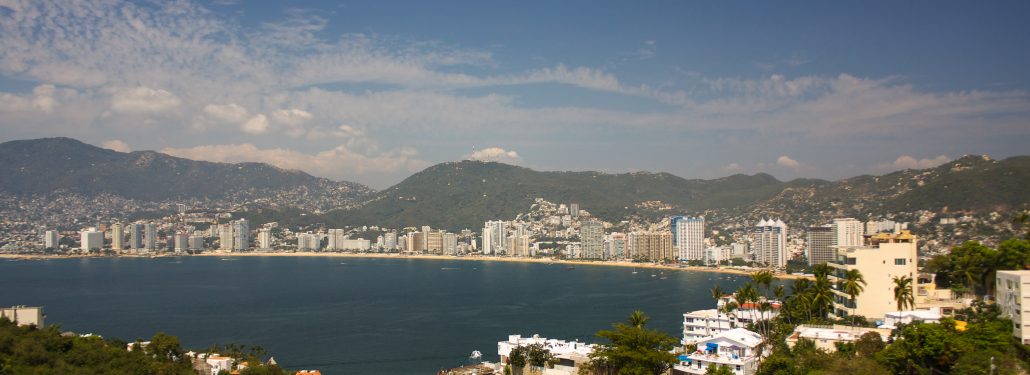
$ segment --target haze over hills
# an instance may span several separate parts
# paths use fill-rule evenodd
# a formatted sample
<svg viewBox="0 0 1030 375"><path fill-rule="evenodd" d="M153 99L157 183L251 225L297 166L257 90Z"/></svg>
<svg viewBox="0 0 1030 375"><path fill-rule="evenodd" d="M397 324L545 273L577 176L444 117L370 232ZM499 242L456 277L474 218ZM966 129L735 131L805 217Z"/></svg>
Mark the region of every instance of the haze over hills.
<svg viewBox="0 0 1030 375"><path fill-rule="evenodd" d="M784 182L766 174L736 175L712 180L686 179L666 173L607 174L595 172L543 172L495 162L465 161L439 164L426 169L379 193L372 201L352 210L331 212L323 217L327 223L372 224L399 227L429 224L451 229L476 228L485 220L510 219L527 210L537 197L553 202L575 202L595 215L608 221L618 221L633 215L656 217L665 214L697 213L712 210L741 214L774 215L806 222L824 217L873 215L924 210L962 212L1004 211L1027 208L1030 196L1025 188L1030 181L1030 157L1023 156L997 161L978 156L967 156L932 169L899 171L881 176L860 176L832 182L814 179L800 179Z"/></svg>
<svg viewBox="0 0 1030 375"><path fill-rule="evenodd" d="M832 217L851 216L857 217L924 210L958 212L998 212L1027 209L1030 196L1025 188L1030 181L1030 156L1020 156L998 161L971 155L931 169L899 171L880 176L861 176L835 181L808 179L781 181L767 174L735 175L712 180L686 179L667 173L544 172L496 162L464 161L436 164L379 193L357 183L333 181L260 163L225 164L188 160L150 151L123 153L95 147L67 138L53 138L0 143L0 192L16 195L48 194L66 192L89 196L109 194L137 200L168 201L179 199L220 200L248 203L245 215L261 222L309 223L321 222L331 226L356 225L379 225L393 228L426 225L449 229L476 228L488 219L512 219L528 210L537 197L553 202L575 203L604 220L615 222L631 217L654 219L669 215L714 212L742 216L776 216L801 224ZM309 213L314 209L341 208L318 215Z"/></svg>
<svg viewBox="0 0 1030 375"><path fill-rule="evenodd" d="M312 176L301 171L282 169L262 163L246 163L232 164L197 161L175 157L152 151L141 151L124 153L92 146L70 138L45 138L43 139L10 141L0 144L0 191L15 195L41 195L57 193L73 193L88 197L106 194L142 201L199 200L253 201L262 199L287 205L292 202L301 207L327 209L347 206L363 202L374 191L363 185L350 182L339 182Z"/></svg>

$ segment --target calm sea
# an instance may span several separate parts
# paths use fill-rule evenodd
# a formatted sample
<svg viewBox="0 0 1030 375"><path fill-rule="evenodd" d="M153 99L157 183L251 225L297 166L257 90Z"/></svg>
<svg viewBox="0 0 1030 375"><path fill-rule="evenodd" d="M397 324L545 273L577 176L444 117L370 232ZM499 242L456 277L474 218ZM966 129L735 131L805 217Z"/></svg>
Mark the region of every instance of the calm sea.
<svg viewBox="0 0 1030 375"><path fill-rule="evenodd" d="M61 325L63 329L129 340L148 338L160 330L178 336L188 348L203 348L213 344L235 343L264 346L282 366L293 369L319 369L328 374L431 374L440 369L462 365L474 349L483 352L485 360L497 360L496 343L514 333L593 342L595 332L625 318L633 309L641 309L652 317L650 326L681 338L682 312L712 307L709 289L716 284L729 291L744 283L745 277L713 273L665 271L664 279L651 270L581 265L569 271L563 265L445 260L364 259L319 257L187 257L148 259L73 259L28 261L0 260L0 305L45 305L47 323Z"/></svg>

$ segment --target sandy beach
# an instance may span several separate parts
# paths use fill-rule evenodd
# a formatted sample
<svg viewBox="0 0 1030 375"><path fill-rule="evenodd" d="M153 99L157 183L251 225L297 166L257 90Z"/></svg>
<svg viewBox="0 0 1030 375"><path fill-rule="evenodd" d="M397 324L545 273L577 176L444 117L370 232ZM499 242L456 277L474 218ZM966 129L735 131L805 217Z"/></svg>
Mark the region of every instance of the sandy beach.
<svg viewBox="0 0 1030 375"><path fill-rule="evenodd" d="M133 258L148 258L186 256L225 257L325 257L348 258L401 259L426 260L447 260L493 262L538 263L557 264L569 266L599 266L678 271L711 272L741 275L747 275L759 269L716 268L628 262L624 261L604 261L562 260L546 258L521 258L486 256L457 256L418 254L375 253L302 252L207 252L202 254L192 255L162 254L158 255L30 255L14 254L0 254L0 258L26 260L49 259L124 257ZM802 278L806 276L787 274L775 274L778 279L792 279Z"/></svg>

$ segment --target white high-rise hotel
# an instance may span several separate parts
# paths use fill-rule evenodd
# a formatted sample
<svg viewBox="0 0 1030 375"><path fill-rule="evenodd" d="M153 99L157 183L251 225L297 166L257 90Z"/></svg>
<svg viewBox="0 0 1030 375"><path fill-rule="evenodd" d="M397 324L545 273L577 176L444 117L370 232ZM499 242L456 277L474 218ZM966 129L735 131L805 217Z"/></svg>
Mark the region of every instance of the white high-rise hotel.
<svg viewBox="0 0 1030 375"><path fill-rule="evenodd" d="M495 221L486 221L482 233L482 251L483 255L506 253L506 236L507 238L506 222L499 220Z"/></svg>
<svg viewBox="0 0 1030 375"><path fill-rule="evenodd" d="M704 255L704 217L690 217L676 216L671 219L671 229L673 237L673 244L677 252L678 259L681 261L702 260Z"/></svg>
<svg viewBox="0 0 1030 375"><path fill-rule="evenodd" d="M788 250L786 244L787 225L782 220L762 220L756 225L753 235L752 250L755 256L755 260L770 267L777 268L785 268L788 258Z"/></svg>

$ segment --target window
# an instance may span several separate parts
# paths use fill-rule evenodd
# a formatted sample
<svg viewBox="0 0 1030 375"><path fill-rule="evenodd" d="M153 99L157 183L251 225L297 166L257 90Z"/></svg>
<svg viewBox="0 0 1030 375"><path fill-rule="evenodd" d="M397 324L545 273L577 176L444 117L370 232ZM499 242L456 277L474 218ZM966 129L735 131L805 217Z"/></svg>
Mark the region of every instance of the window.
<svg viewBox="0 0 1030 375"><path fill-rule="evenodd" d="M897 258L894 260L894 264L897 265L906 265L907 260L904 258Z"/></svg>
<svg viewBox="0 0 1030 375"><path fill-rule="evenodd" d="M857 259L852 257L847 257L846 260L845 264L850 265L856 265L857 261Z"/></svg>

